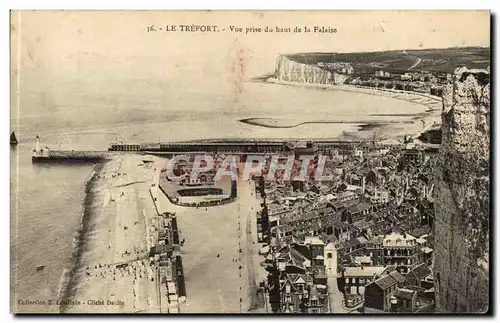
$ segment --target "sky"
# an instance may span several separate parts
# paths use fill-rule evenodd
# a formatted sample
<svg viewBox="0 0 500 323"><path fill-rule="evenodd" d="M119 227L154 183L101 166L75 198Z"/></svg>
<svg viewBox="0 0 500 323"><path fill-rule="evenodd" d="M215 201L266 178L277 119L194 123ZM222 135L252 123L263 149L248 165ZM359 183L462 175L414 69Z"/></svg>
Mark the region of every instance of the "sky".
<svg viewBox="0 0 500 323"><path fill-rule="evenodd" d="M47 77L74 77L87 73L96 77L110 77L155 76L168 79L181 74L194 81L206 80L226 82L234 78L235 70L245 78L257 76L273 71L277 56L282 53L311 52L349 52L451 47L458 46L490 46L490 16L488 11L312 11L305 12L289 11L218 12L196 11L192 12L116 11L14 11L11 18L12 48L12 65L14 70L20 60L19 68L28 73L39 71ZM311 27L337 28L337 33L238 33L230 31L230 26L238 27L277 28ZM215 33L168 32L164 31L147 32L147 26L180 25L217 25L220 31Z"/></svg>

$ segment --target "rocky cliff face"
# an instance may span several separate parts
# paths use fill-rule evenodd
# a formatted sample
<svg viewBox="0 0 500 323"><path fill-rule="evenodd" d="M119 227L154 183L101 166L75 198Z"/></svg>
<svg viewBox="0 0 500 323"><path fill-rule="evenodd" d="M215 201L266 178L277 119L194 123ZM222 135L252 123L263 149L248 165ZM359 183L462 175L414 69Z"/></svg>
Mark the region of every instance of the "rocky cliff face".
<svg viewBox="0 0 500 323"><path fill-rule="evenodd" d="M469 70L461 68L455 71L454 82L445 91L443 97L442 128L442 139L435 185L435 227L434 274L436 297L436 311L441 312L484 312L488 310L489 302L489 223L490 212L489 208L490 126L490 70Z"/></svg>
<svg viewBox="0 0 500 323"><path fill-rule="evenodd" d="M281 55L278 58L276 69L276 78L281 81L290 82L310 83L321 84L343 84L347 78L345 75L331 72L313 65L305 64L293 61L285 56Z"/></svg>

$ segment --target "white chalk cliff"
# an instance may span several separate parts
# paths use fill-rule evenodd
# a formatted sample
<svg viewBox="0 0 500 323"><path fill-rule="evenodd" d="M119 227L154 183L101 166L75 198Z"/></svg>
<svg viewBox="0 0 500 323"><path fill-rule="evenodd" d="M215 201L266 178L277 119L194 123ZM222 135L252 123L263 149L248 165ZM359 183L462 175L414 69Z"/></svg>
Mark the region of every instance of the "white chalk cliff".
<svg viewBox="0 0 500 323"><path fill-rule="evenodd" d="M343 84L347 78L345 75L332 72L314 65L306 64L294 61L283 55L278 56L275 75L279 81L304 83L325 84Z"/></svg>

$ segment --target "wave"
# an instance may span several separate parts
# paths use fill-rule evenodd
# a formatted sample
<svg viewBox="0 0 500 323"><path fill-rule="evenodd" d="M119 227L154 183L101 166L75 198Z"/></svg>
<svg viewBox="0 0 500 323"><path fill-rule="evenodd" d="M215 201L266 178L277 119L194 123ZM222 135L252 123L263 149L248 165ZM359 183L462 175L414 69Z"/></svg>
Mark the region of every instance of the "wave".
<svg viewBox="0 0 500 323"><path fill-rule="evenodd" d="M94 198L93 190L97 182L97 176L103 168L105 163L98 163L93 166L93 169L85 185L85 196L82 202L82 210L79 229L74 233L73 240L73 251L70 262L69 267L64 269L61 275L59 293L60 306L59 310L61 313L65 311L68 303L70 302L64 302L74 297L76 291L77 279L77 272L81 262L86 243L86 237L89 230L91 217L91 211Z"/></svg>

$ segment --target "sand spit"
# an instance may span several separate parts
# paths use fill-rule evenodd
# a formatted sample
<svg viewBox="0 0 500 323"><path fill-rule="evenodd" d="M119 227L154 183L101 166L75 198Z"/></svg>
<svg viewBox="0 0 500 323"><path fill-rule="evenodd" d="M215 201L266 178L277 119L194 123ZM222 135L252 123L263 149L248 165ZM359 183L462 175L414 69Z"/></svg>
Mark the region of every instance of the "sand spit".
<svg viewBox="0 0 500 323"><path fill-rule="evenodd" d="M411 121L406 120L398 121L394 120L395 116L390 116L391 120L384 120L386 121L376 120L362 119L354 121L341 119L337 120L315 120L299 122L296 120L291 119L275 118L249 118L240 120L240 122L247 123L247 124L270 128L292 128L307 124L340 124L369 125L373 126L390 124L399 123L414 123Z"/></svg>

